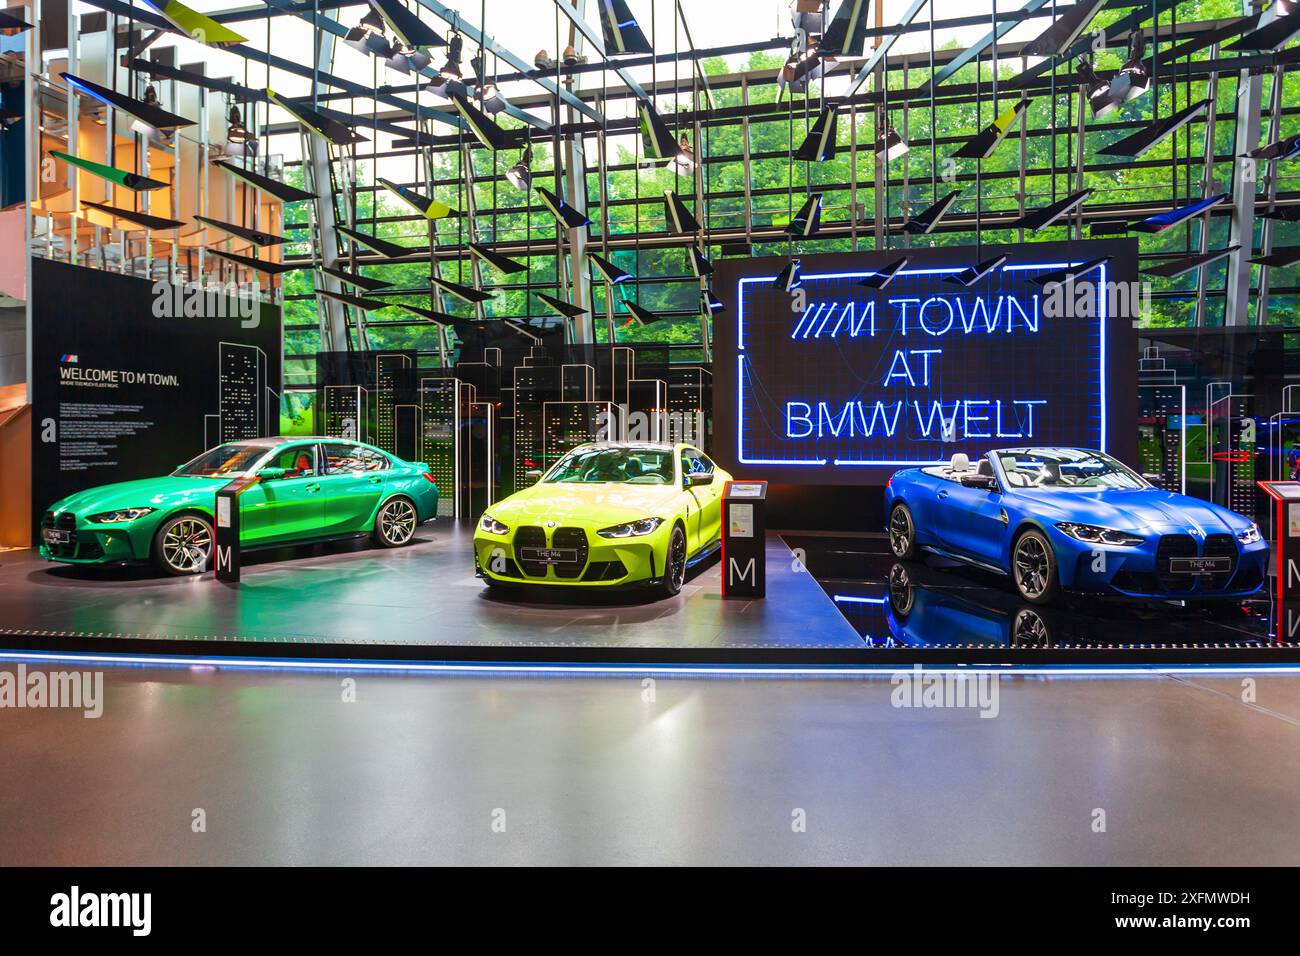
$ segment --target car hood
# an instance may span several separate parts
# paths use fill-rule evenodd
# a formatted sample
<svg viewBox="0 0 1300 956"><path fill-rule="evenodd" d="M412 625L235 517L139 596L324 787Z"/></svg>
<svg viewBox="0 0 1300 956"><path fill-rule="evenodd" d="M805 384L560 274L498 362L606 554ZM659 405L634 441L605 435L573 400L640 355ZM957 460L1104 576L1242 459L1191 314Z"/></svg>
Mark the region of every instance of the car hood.
<svg viewBox="0 0 1300 956"><path fill-rule="evenodd" d="M1019 494L1029 510L1056 521L1072 521L1134 532L1142 531L1223 533L1243 530L1251 524L1250 519L1210 502L1171 492L1151 488L1147 489L1086 489L1066 490L1040 489Z"/></svg>
<svg viewBox="0 0 1300 956"><path fill-rule="evenodd" d="M668 518L675 513L680 490L670 485L578 484L539 483L504 500L487 510L493 517L512 527L554 521L562 525L590 526L598 529L653 516Z"/></svg>
<svg viewBox="0 0 1300 956"><path fill-rule="evenodd" d="M131 507L172 507L193 501L209 508L213 507L213 497L217 489L230 482L231 477L213 478L182 476L166 476L97 486L67 497L51 506L50 510L58 512L68 511L83 516Z"/></svg>

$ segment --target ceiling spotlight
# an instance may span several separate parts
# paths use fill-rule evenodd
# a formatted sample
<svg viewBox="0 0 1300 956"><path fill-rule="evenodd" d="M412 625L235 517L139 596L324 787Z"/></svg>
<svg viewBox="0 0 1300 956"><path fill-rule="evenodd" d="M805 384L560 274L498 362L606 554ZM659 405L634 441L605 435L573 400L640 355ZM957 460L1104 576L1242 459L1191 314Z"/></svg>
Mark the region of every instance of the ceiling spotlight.
<svg viewBox="0 0 1300 956"><path fill-rule="evenodd" d="M558 64L555 60L550 57L549 53L546 49L542 49L536 55L534 59L535 67L539 70L552 70L556 68Z"/></svg>
<svg viewBox="0 0 1300 956"><path fill-rule="evenodd" d="M1144 93L1149 86L1150 78L1143 60L1146 42L1143 34L1135 33L1131 40L1127 59L1117 75L1110 85L1111 98L1118 102L1129 102Z"/></svg>
<svg viewBox="0 0 1300 956"><path fill-rule="evenodd" d="M1113 111L1118 106L1118 102L1111 97L1109 85L1097 75L1092 65L1087 59L1080 56L1076 74L1084 85L1090 109L1094 118L1100 118Z"/></svg>
<svg viewBox="0 0 1300 956"><path fill-rule="evenodd" d="M253 157L257 155L258 145L257 140L244 124L239 106L232 105L228 117L228 127L226 143L222 151L224 155Z"/></svg>
<svg viewBox="0 0 1300 956"><path fill-rule="evenodd" d="M449 49L447 60L440 72L443 77L449 80L458 80L462 79L461 60L463 48L463 38L458 34L453 33L449 39L448 45Z"/></svg>
<svg viewBox="0 0 1300 956"><path fill-rule="evenodd" d="M565 47L563 54L563 61L566 67L571 67L588 63L588 57L584 55L579 55L574 46L571 44Z"/></svg>
<svg viewBox="0 0 1300 956"><path fill-rule="evenodd" d="M384 33L385 25L384 20L376 10L370 9L362 18L357 26L348 31L344 38L345 44L364 54L380 53L388 54L390 47Z"/></svg>
<svg viewBox="0 0 1300 956"><path fill-rule="evenodd" d="M531 145L524 148L517 163L505 173L506 179L516 188L527 191L531 185L531 168L532 156Z"/></svg>
<svg viewBox="0 0 1300 956"><path fill-rule="evenodd" d="M792 0L791 7L791 17L793 27L806 33L821 33L824 28L825 19L821 0Z"/></svg>
<svg viewBox="0 0 1300 956"><path fill-rule="evenodd" d="M891 161L904 155L909 151L910 147L892 125L887 125L884 136L877 150L877 155L887 162Z"/></svg>
<svg viewBox="0 0 1300 956"><path fill-rule="evenodd" d="M489 82L480 87L479 92L481 107L484 112L493 115L497 114L505 110L509 105L508 101L501 93L495 83Z"/></svg>
<svg viewBox="0 0 1300 956"><path fill-rule="evenodd" d="M679 150L671 161L671 165L683 174L689 174L696 168L697 160L689 139L684 133L679 140Z"/></svg>

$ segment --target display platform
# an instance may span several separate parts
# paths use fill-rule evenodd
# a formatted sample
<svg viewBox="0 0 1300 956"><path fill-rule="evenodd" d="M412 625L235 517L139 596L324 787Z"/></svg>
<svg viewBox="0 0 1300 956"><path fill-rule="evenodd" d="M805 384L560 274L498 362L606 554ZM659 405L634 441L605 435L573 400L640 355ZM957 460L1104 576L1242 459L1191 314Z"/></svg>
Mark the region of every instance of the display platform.
<svg viewBox="0 0 1300 956"><path fill-rule="evenodd" d="M29 550L0 553L0 650L219 658L258 658L495 664L768 665L786 667L975 664L1259 664L1300 662L1300 644L1278 640L1271 599L1190 606L1077 599L1048 608L1027 605L996 577L935 560L894 562L880 536L767 535L767 598L722 598L717 559L693 571L680 595L667 601L622 593L487 590L470 569L467 531L427 525L408 548L381 551L366 540L247 553L239 585L221 583L211 574L170 579L145 568L87 568L46 563Z"/></svg>
<svg viewBox="0 0 1300 956"><path fill-rule="evenodd" d="M1300 646L1277 639L1277 606L1268 587L1248 601L1142 601L1075 595L1047 607L1023 602L1004 578L960 563L932 557L900 562L890 554L884 536L787 535L785 540L806 562L810 572L867 646L939 654L944 648L995 655L1002 650L1006 659L1066 657L1078 661L1124 660L1289 662L1300 658Z"/></svg>

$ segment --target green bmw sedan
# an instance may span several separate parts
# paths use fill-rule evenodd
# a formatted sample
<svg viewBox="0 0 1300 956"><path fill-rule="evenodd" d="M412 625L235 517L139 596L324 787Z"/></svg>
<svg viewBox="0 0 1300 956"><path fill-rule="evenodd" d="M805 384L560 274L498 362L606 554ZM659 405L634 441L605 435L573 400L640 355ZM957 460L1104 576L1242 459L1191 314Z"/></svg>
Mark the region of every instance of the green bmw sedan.
<svg viewBox="0 0 1300 956"><path fill-rule="evenodd" d="M241 548L247 549L305 543L370 534L382 548L409 545L419 524L436 517L439 491L427 464L406 462L374 447L354 441L319 437L275 437L227 443L205 452L167 476L99 486L75 494L53 504L42 517L40 553L45 560L78 564L122 564L152 562L160 571L175 575L198 574L207 568L212 554L216 492L235 478L254 476L259 480L239 496Z"/></svg>

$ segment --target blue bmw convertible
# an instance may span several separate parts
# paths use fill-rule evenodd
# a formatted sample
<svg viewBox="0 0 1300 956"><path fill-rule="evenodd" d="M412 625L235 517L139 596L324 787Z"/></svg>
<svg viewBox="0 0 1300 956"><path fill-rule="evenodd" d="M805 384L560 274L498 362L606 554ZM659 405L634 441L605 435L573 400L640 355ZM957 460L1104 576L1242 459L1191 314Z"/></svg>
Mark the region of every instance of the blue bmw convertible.
<svg viewBox="0 0 1300 956"><path fill-rule="evenodd" d="M1239 598L1258 591L1264 582L1269 548L1257 525L1246 517L1206 501L1158 489L1116 459L1096 451L1067 448L1028 448L996 449L974 463L957 453L947 465L903 470L893 475L884 492L890 550L899 559L911 559L924 550L1010 576L1023 599L1035 604L1049 604L1065 590L1151 599Z"/></svg>

